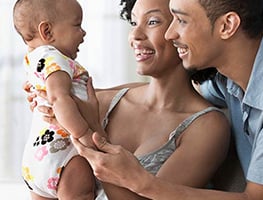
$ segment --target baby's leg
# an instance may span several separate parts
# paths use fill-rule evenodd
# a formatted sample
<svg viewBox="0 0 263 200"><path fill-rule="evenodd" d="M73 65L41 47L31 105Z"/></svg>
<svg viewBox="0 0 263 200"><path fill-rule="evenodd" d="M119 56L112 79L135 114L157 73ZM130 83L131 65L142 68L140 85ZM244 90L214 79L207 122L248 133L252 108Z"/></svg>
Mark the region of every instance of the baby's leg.
<svg viewBox="0 0 263 200"><path fill-rule="evenodd" d="M63 171L62 174L58 187L58 192L57 190L58 197L59 199L64 200L93 200L95 196L95 179L91 168L88 162L83 157L79 156L74 156L71 160L66 166Z"/></svg>

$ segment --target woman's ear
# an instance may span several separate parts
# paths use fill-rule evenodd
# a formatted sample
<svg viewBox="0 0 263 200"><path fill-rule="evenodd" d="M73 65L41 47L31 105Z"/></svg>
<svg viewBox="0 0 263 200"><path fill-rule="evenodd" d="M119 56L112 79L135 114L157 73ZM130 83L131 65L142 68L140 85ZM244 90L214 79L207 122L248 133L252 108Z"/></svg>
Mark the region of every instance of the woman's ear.
<svg viewBox="0 0 263 200"><path fill-rule="evenodd" d="M54 40L52 32L52 24L50 22L42 21L39 25L38 27L41 39L44 41L51 42Z"/></svg>
<svg viewBox="0 0 263 200"><path fill-rule="evenodd" d="M233 36L237 31L240 26L241 21L239 15L237 13L233 12L229 12L224 15L220 17L220 34L222 39L227 39Z"/></svg>

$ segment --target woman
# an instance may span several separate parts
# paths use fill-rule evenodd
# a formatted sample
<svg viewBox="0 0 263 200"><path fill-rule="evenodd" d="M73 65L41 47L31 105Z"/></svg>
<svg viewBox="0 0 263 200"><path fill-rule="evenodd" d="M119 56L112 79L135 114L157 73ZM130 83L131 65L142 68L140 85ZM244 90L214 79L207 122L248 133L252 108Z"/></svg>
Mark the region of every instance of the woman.
<svg viewBox="0 0 263 200"><path fill-rule="evenodd" d="M143 170L142 166L153 175L175 184L181 184L194 187L204 187L225 157L228 147L230 132L228 122L224 115L201 97L192 86L190 75L183 67L176 50L171 43L165 40L164 35L172 19L169 10L169 0L157 0L153 1L144 0L128 1L123 11L124 16L129 20L132 27L129 37L129 42L134 51L137 64L137 73L152 77L149 83L128 89L114 90L104 90L96 92L100 108L100 118L107 134L107 139L110 143L120 145L108 154L85 148L77 140L73 141L81 155L87 158L91 165L97 178L102 180L102 188L97 199L107 199L104 194L104 190L109 199L146 199L137 194L122 187L126 177L122 176L123 180L118 179L119 174L126 175L130 178L138 179L134 173L125 170L125 166L133 163L120 163L120 167L115 165L115 169L109 168L116 157L116 153L123 153L128 156L135 155L137 159L130 160L134 162L137 170ZM78 101L79 109L89 122L92 115L88 103ZM107 151L109 144L104 142L99 143L100 138L95 133L94 138L95 142L102 150ZM90 100L94 101L95 97L89 84ZM144 177L139 177L142 182ZM138 159L141 165L137 165ZM131 13L129 8L133 8ZM90 112L85 112L88 108ZM116 179L113 174L117 174ZM132 182L136 184L137 180Z"/></svg>

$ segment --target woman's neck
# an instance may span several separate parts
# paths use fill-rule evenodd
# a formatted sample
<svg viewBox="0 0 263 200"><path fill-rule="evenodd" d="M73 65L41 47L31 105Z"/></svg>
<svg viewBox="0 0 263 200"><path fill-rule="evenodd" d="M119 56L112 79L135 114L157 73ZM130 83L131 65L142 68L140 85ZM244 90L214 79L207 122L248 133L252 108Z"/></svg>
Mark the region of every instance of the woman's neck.
<svg viewBox="0 0 263 200"><path fill-rule="evenodd" d="M177 66L173 73L168 73L160 78L152 78L149 84L144 87L143 98L144 103L148 106L155 109L161 109L174 107L178 107L182 106L186 103L186 99L187 99L192 95L196 95L196 94L193 88L188 74L182 66Z"/></svg>

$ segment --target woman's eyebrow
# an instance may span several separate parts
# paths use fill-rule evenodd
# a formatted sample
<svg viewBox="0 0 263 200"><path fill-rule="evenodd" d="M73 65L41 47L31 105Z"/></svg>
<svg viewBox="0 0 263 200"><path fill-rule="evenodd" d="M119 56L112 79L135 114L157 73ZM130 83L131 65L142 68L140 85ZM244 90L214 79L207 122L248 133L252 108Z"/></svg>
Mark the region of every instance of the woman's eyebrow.
<svg viewBox="0 0 263 200"><path fill-rule="evenodd" d="M154 10L150 10L145 13L147 14L155 12L160 12L160 13L162 12L158 9L152 9Z"/></svg>
<svg viewBox="0 0 263 200"><path fill-rule="evenodd" d="M154 9L150 10L144 13L146 15L153 13L162 13L161 10L157 9ZM132 15L132 16L136 16L133 12Z"/></svg>

